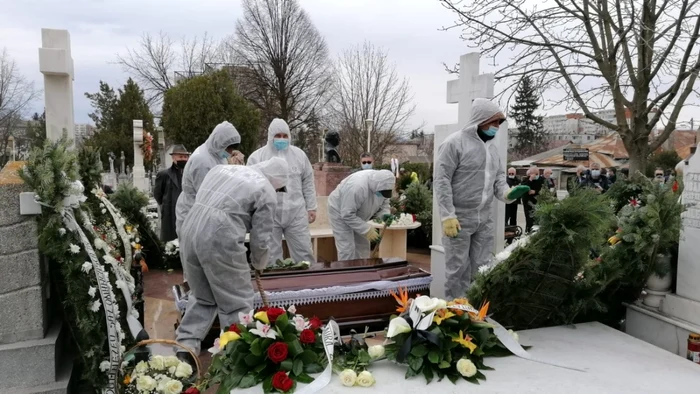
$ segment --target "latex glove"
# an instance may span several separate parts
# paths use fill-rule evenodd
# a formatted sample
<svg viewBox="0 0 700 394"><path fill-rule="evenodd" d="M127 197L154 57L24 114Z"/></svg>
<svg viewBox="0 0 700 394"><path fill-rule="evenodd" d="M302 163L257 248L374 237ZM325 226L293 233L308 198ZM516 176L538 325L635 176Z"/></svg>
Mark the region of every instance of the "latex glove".
<svg viewBox="0 0 700 394"><path fill-rule="evenodd" d="M526 193L531 192L530 187L525 185L521 185L510 188L506 193L505 199L508 200L516 200ZM529 194L534 194L534 190L533 192Z"/></svg>
<svg viewBox="0 0 700 394"><path fill-rule="evenodd" d="M245 165L245 156L242 152L238 151L234 151L228 160L228 164L235 165Z"/></svg>
<svg viewBox="0 0 700 394"><path fill-rule="evenodd" d="M443 221L443 234L448 237L455 238L461 230L461 227L458 220L455 218L450 218L452 219L447 219Z"/></svg>
<svg viewBox="0 0 700 394"><path fill-rule="evenodd" d="M308 213L308 222L311 223L315 222L316 218L316 211L314 210L309 210Z"/></svg>
<svg viewBox="0 0 700 394"><path fill-rule="evenodd" d="M374 228L371 228L365 235L367 239L371 242L373 242L379 239L380 237L380 235L378 229Z"/></svg>

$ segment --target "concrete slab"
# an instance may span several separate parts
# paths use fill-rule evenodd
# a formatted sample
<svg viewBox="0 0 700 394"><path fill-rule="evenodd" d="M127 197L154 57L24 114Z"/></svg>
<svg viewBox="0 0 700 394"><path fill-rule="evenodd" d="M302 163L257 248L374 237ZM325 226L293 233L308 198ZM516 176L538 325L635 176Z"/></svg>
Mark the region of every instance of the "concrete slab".
<svg viewBox="0 0 700 394"><path fill-rule="evenodd" d="M434 382L427 386L423 377L416 377L409 380L404 379L405 368L386 362L377 363L371 369L378 383L370 391L380 393L423 394L428 391L444 394L451 393L512 393L525 394L532 393L603 394L646 393L683 394L697 391L700 386L700 366L663 350L599 323L594 322L571 326L563 326L524 331L519 332L521 343L534 346L528 352L539 358L584 369L588 372L579 372L537 363L515 357L491 358L486 360L486 364L493 367L495 371L484 371L488 381L476 386L463 380L454 385L446 379L441 382ZM336 376L323 392L331 394L357 394L357 387L343 387ZM257 387L252 389L236 391L240 393L262 393L262 389Z"/></svg>

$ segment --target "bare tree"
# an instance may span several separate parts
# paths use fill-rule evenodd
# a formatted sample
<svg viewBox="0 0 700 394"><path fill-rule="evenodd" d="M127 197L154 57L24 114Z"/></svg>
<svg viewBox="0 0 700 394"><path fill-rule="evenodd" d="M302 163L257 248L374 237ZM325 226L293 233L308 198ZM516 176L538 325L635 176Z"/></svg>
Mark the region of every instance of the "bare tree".
<svg viewBox="0 0 700 394"><path fill-rule="evenodd" d="M332 105L333 120L341 135L342 142L341 147L341 157L359 158L360 154L367 148L367 131L364 120L373 119L373 129L371 134L370 149L378 162L387 151L405 131L406 122L413 115L415 107L408 79L400 77L396 70L396 66L389 62L388 54L385 50L375 47L368 41L343 52L336 64L335 74L336 79Z"/></svg>
<svg viewBox="0 0 700 394"><path fill-rule="evenodd" d="M248 88L240 93L253 102L262 111L265 123L273 117L278 117L287 121L292 129L308 122L311 116L327 103L327 92L330 80L330 64L326 42L315 27L308 15L300 6L297 0L243 0L243 17L237 22L235 37L228 41L232 62L246 70L245 76L248 81L243 85Z"/></svg>
<svg viewBox="0 0 700 394"><path fill-rule="evenodd" d="M161 31L158 35L154 36L148 33L144 33L138 46L133 49L129 48L124 55L117 54L117 63L121 65L125 72L131 75L146 93L149 105L158 106L162 103L163 94L177 82L178 77L188 78L203 73L207 64L215 61L218 43L205 33L203 37L184 38L178 43L167 34Z"/></svg>
<svg viewBox="0 0 700 394"><path fill-rule="evenodd" d="M26 121L21 120L26 113L30 105L38 96L40 92L35 90L33 82L26 79L20 72L15 61L10 56L6 48L3 48L0 54L0 168L6 163L9 158L7 154L8 143L11 136L18 141L24 138L24 135L20 135L25 129Z"/></svg>
<svg viewBox="0 0 700 394"><path fill-rule="evenodd" d="M700 67L700 51L697 42L700 30L699 0L558 0L528 5L526 0L477 1L440 0L441 4L457 16L457 22L446 29L460 28L464 41L497 60L508 54L507 65L496 71L496 81L508 81L507 92L525 75L531 76L542 89L564 91L562 103L581 108L587 118L619 133L629 154L631 171L643 169L649 153L660 147L674 129L680 112L692 92ZM596 115L596 110L611 108L615 110L616 122L610 122ZM663 116L666 124L658 136L650 136ZM627 121L626 111L631 112L631 120Z"/></svg>

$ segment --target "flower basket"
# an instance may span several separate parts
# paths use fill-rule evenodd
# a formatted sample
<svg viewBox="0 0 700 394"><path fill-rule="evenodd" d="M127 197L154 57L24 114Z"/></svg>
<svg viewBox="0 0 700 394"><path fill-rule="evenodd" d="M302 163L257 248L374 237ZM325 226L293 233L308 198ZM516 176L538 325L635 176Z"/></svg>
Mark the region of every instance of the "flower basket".
<svg viewBox="0 0 700 394"><path fill-rule="evenodd" d="M201 380L201 363L196 354L190 349L173 340L157 339L142 340L124 354L120 379L120 394L159 394L200 393L196 387ZM173 346L178 347L190 354L195 363L196 371L192 371L192 366L174 356L152 355L146 346L155 344L166 345L170 348Z"/></svg>

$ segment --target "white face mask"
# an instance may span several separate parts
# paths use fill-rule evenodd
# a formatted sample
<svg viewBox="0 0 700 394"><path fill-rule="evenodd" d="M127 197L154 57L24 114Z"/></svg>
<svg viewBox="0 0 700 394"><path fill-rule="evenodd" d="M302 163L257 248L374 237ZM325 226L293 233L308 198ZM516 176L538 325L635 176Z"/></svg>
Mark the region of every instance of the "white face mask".
<svg viewBox="0 0 700 394"><path fill-rule="evenodd" d="M514 179L515 177L515 175L508 175L509 180L510 179Z"/></svg>

